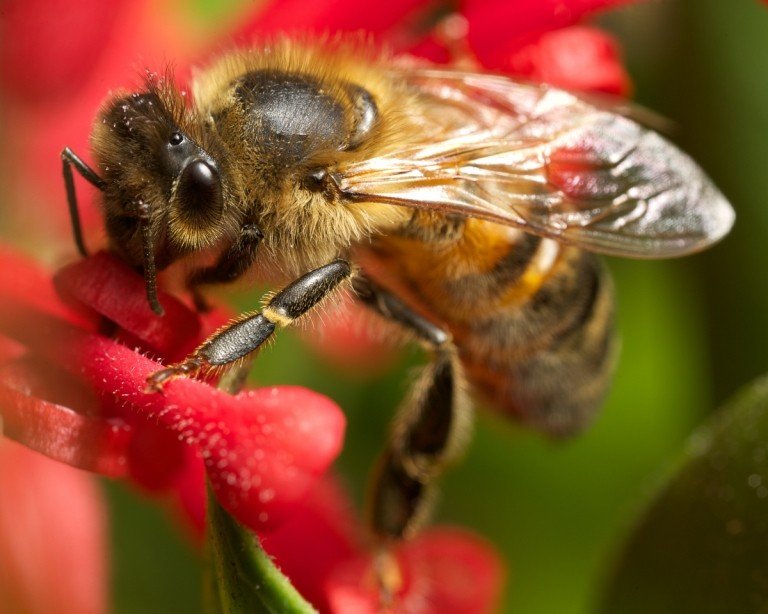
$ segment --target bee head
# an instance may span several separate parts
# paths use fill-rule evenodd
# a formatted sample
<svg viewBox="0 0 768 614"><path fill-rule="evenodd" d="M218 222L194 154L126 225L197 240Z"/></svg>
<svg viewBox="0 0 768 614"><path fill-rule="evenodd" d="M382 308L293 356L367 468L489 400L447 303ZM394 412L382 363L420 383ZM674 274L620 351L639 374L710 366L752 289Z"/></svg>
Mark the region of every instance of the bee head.
<svg viewBox="0 0 768 614"><path fill-rule="evenodd" d="M222 220L225 206L225 189L224 174L214 144L187 110L183 96L173 87L151 81L144 92L118 94L105 105L97 119L92 136L93 150L105 182L104 205L107 232L113 249L132 265L146 264L146 254L149 249L159 267L166 266L184 254L214 244L224 231Z"/></svg>

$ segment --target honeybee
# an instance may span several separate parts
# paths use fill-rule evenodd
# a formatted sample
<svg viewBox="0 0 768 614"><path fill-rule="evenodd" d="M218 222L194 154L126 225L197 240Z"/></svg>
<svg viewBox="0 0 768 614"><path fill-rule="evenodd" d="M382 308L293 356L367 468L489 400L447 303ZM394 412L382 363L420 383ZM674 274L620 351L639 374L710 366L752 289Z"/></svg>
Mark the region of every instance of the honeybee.
<svg viewBox="0 0 768 614"><path fill-rule="evenodd" d="M83 253L72 168L103 192L103 209L111 249L144 272L149 306L162 315L156 291L156 270L178 261L207 262L191 271L188 286L234 281L250 270L289 282L257 312L246 313L210 337L185 360L149 376L150 393L175 376L192 376L231 365L256 351L278 327L289 326L341 286L351 286L357 299L430 349L433 359L402 409L373 481L371 527L383 540L407 536L425 515L434 480L460 448L470 419L468 389L498 408L548 434L565 437L584 427L602 402L614 367L613 295L611 282L597 253L639 258L673 257L701 250L727 234L735 217L729 204L693 160L663 138L629 119L550 86L522 83L504 76L394 62L385 66L356 46L299 44L285 41L261 49L229 52L194 77L189 102L168 78L149 78L143 91L117 93L103 106L93 127L92 147L97 169L91 169L69 149L63 150L64 176L77 244Z"/></svg>

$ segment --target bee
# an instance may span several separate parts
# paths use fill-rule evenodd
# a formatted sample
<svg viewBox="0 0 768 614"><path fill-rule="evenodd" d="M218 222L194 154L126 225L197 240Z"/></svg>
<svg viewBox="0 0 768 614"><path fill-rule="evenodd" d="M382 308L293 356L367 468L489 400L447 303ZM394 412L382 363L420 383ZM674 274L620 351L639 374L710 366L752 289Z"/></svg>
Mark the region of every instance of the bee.
<svg viewBox="0 0 768 614"><path fill-rule="evenodd" d="M100 111L90 139L97 168L92 170L70 149L63 150L64 176L77 246L85 253L74 190L73 168L100 190L110 248L144 273L149 306L160 315L155 272L177 262L193 262L186 284L191 288L237 280L250 270L287 284L258 311L244 314L211 336L186 359L149 376L150 393L174 377L192 377L232 365L254 353L279 328L293 324L342 286L350 287L363 304L429 349L432 359L401 409L373 480L370 519L374 533L384 540L407 537L425 516L436 478L460 450L471 419L470 391L502 411L552 436L570 436L586 426L601 404L612 375L615 354L614 301L611 281L597 253L640 258L675 257L703 249L727 234L735 217L730 205L692 159L658 135L624 116L548 85L522 83L505 76L392 61L384 64L354 44L318 45L285 41L260 49L229 52L194 77L189 102L169 78L148 78L143 91L115 93Z"/></svg>

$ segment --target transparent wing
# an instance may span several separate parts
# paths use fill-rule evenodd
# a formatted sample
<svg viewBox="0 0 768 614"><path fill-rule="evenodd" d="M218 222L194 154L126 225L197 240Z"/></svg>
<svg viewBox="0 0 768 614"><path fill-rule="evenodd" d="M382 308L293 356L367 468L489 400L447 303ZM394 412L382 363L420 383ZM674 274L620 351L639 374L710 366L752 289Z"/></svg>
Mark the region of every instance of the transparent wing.
<svg viewBox="0 0 768 614"><path fill-rule="evenodd" d="M723 237L732 225L735 214L726 200L702 171L688 156L657 134L624 117L590 105L572 94L545 86L524 84L499 76L433 69L398 72L424 101L418 133L404 148L342 168L335 178L342 192L352 198L460 214L504 223L601 253L643 258L676 256L699 250Z"/></svg>

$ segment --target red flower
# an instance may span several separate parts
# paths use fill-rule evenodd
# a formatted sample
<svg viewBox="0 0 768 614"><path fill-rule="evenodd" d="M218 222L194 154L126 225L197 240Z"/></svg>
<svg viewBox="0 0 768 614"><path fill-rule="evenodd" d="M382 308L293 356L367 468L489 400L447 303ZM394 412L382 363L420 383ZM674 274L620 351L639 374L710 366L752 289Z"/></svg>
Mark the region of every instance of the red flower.
<svg viewBox="0 0 768 614"><path fill-rule="evenodd" d="M618 46L615 40L604 32L592 27L575 26L544 33L535 37L525 37L503 52L489 56L486 60L486 65L492 68L500 69L531 80L552 83L567 89L625 95L631 90L631 82L621 63Z"/></svg>
<svg viewBox="0 0 768 614"><path fill-rule="evenodd" d="M3 5L2 18L7 25L0 40L0 75L10 94L26 104L48 104L77 89L87 80L96 65L93 60L101 55L110 42L110 36L126 0L84 0L74 5L66 0L46 0L42 2L33 0L6 0ZM56 49L57 61L51 63L50 48ZM46 19L49 14L57 15L57 19Z"/></svg>
<svg viewBox="0 0 768 614"><path fill-rule="evenodd" d="M477 614L496 611L503 578L502 566L497 556L490 546L467 531L449 528L436 528L424 532L411 542L401 543L393 552L400 586L393 596L392 614L428 613L441 614ZM375 578L376 566L374 556L364 554L343 564L334 570L326 584L327 598L333 614L375 614L380 611L380 592Z"/></svg>
<svg viewBox="0 0 768 614"><path fill-rule="evenodd" d="M76 299L93 312L73 313L51 295L50 279L13 253L6 252L0 278L0 332L25 346L30 353L0 369L0 408L7 435L56 459L108 475L128 475L147 488L161 491L186 482L185 500L202 502L203 479L196 483L197 494L189 493L188 479L194 479L194 464L201 458L210 481L221 502L238 520L255 529L272 528L278 523L340 451L345 420L336 406L320 394L296 387L279 387L251 390L232 396L193 379L170 382L161 394L144 393L146 376L162 367L143 352L167 357L195 344L206 327L191 310L169 295L162 297L168 314L162 320L153 316L143 298L143 280L115 258L101 254L66 268L57 279L71 301ZM111 338L96 332L97 316L108 318L118 332ZM12 278L24 269L28 287L15 286ZM186 322L181 334L176 327Z"/></svg>
<svg viewBox="0 0 768 614"><path fill-rule="evenodd" d="M310 33L319 34L343 32L352 33L363 31L367 34L387 36L424 12L430 3L426 0L392 0L386 3L379 3L374 6L367 2L356 2L352 0L324 0L308 3L301 0L274 0L256 8L253 17L244 21L240 28L231 35L236 41L248 44L258 37L271 36L277 33L299 34Z"/></svg>
<svg viewBox="0 0 768 614"><path fill-rule="evenodd" d="M630 81L622 65L617 44L609 35L595 28L576 26L592 13L636 1L632 0L465 0L459 4L459 13L466 21L466 46L480 67L501 71L530 80L547 82L569 89L625 95L629 92ZM399 51L414 54L436 62L446 63L453 60L444 40L432 33L418 33L435 13L435 4L424 0L398 0L373 9L368 3L337 0L322 0L309 5L292 0L280 0L256 9L252 18L244 23L232 37L242 44L248 44L259 38L274 36L276 32L296 33L355 32L362 30Z"/></svg>
<svg viewBox="0 0 768 614"><path fill-rule="evenodd" d="M373 614L381 611L375 559L366 547L343 488L327 479L319 483L288 522L262 540L262 545L305 597L323 612L335 614ZM497 608L504 576L503 565L490 545L468 531L445 527L439 527L424 532L411 541L397 545L391 552L390 573L398 584L392 602L391 613L448 614L477 614L493 611Z"/></svg>

